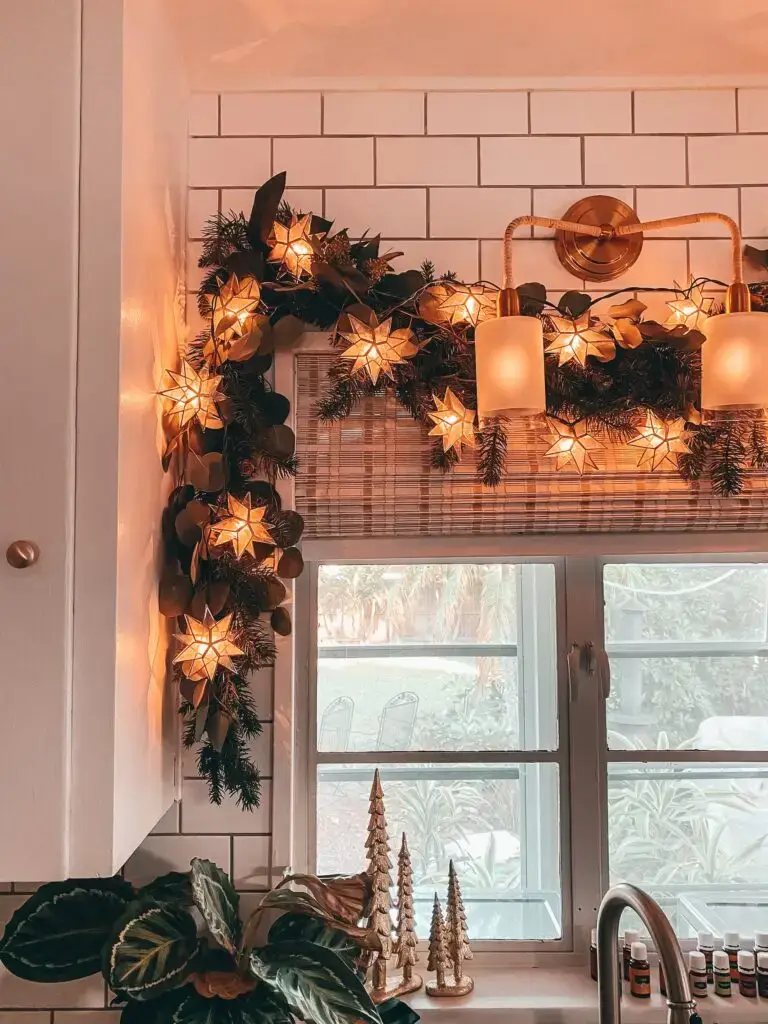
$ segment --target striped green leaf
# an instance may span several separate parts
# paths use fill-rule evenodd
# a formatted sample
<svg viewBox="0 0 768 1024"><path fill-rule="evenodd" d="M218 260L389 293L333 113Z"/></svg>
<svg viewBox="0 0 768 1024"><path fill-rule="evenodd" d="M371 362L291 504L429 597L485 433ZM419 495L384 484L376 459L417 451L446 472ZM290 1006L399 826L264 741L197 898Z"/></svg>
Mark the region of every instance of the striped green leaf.
<svg viewBox="0 0 768 1024"><path fill-rule="evenodd" d="M239 943L241 924L238 913L239 897L226 874L213 861L197 858L191 860L191 883L194 902L204 919L213 938L230 953L235 953Z"/></svg>
<svg viewBox="0 0 768 1024"><path fill-rule="evenodd" d="M183 985L194 968L199 949L199 942L194 918L183 908L141 899L130 904L114 928L112 938L105 951L104 974L112 990L128 998L141 1001L155 998L166 991Z"/></svg>

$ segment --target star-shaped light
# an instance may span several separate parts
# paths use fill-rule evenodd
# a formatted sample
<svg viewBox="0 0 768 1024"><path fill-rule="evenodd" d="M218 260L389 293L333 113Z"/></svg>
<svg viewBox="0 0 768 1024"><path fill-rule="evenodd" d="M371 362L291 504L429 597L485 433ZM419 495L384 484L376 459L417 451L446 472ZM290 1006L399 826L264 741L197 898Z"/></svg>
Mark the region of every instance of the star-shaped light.
<svg viewBox="0 0 768 1024"><path fill-rule="evenodd" d="M258 310L261 292L260 284L251 274L240 278L234 273L220 288L218 294L213 301L213 333L215 338L223 342L230 342L248 333L251 319Z"/></svg>
<svg viewBox="0 0 768 1024"><path fill-rule="evenodd" d="M558 355L558 366L575 359L581 366L586 366L586 361L589 356L593 356L604 362L613 359L615 355L615 342L600 330L595 328L603 325L591 326L588 313L574 320L557 316L550 316L551 328L545 334L546 340L550 343L544 352Z"/></svg>
<svg viewBox="0 0 768 1024"><path fill-rule="evenodd" d="M312 235L310 229L312 214L303 215L300 219L294 213L288 226L275 221L273 229L273 244L268 260L280 264L283 269L297 280L304 274L310 274L314 250L314 243L322 238L324 234Z"/></svg>
<svg viewBox="0 0 768 1024"><path fill-rule="evenodd" d="M436 395L432 395L437 411L428 413L429 418L436 424L429 432L430 436L435 435L442 436L444 452L456 446L460 453L462 445L475 446L475 438L474 427L476 412L465 407L451 390L447 387L443 401Z"/></svg>
<svg viewBox="0 0 768 1024"><path fill-rule="evenodd" d="M591 453L604 447L588 431L584 422L578 422L572 425L551 418L547 420L551 431L548 441L553 442L545 455L556 459L556 470L573 467L581 474L587 468L598 469Z"/></svg>
<svg viewBox="0 0 768 1024"><path fill-rule="evenodd" d="M497 290L483 284L467 285L446 284L447 294L437 307L435 312L437 318L452 325L468 323L475 328L479 323L495 316L498 294Z"/></svg>
<svg viewBox="0 0 768 1024"><path fill-rule="evenodd" d="M183 427L189 422L196 418L203 428L209 427L218 428L223 426L216 407L216 399L223 397L217 390L222 377L218 375L210 375L208 366L202 366L199 372L183 359L180 372L166 371L175 386L160 392L161 397L165 398L172 403L170 414L179 417L179 426Z"/></svg>
<svg viewBox="0 0 768 1024"><path fill-rule="evenodd" d="M189 615L185 615L187 633L176 634L176 639L184 646L174 659L174 663L180 663L184 674L191 679L213 679L219 666L234 670L231 658L245 653L230 639L229 631L232 618L232 613L217 621L206 606L202 622Z"/></svg>
<svg viewBox="0 0 768 1024"><path fill-rule="evenodd" d="M713 299L704 297L699 286L694 286L692 281L687 290L683 290L675 281L675 287L678 292L684 292L681 298L666 302L671 312L664 325L670 327L683 326L690 330L700 330L710 315Z"/></svg>
<svg viewBox="0 0 768 1024"><path fill-rule="evenodd" d="M369 324L349 314L348 319L351 327L348 331L340 330L341 336L353 344L342 353L342 358L354 360L352 372L364 369L369 375L371 380L375 385L381 373L392 378L392 365L404 362L418 352L418 346L410 329L402 328L393 331L391 318L378 325L374 316Z"/></svg>
<svg viewBox="0 0 768 1024"><path fill-rule="evenodd" d="M275 544L273 539L267 528L270 524L263 522L266 508L262 506L252 507L250 492L243 503L231 494L227 495L228 516L211 525L211 539L213 544L222 545L231 542L237 559L247 552L255 556L253 545L257 542Z"/></svg>
<svg viewBox="0 0 768 1024"><path fill-rule="evenodd" d="M681 417L670 421L665 421L649 411L646 416L646 422L637 437L629 441L630 445L643 449L637 467L649 466L652 471L662 467L666 461L676 469L679 455L690 451L685 439L685 419Z"/></svg>

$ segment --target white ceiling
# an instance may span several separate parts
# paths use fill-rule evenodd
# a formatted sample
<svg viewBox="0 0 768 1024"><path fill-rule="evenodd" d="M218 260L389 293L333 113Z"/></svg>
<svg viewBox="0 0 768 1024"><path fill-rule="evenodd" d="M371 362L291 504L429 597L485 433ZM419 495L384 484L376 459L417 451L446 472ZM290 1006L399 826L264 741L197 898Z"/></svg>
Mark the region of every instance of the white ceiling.
<svg viewBox="0 0 768 1024"><path fill-rule="evenodd" d="M527 78L531 77L744 76L768 73L768 0L527 0L291 0L166 0L182 44L193 89L245 89L263 86L276 78L429 78L437 76Z"/></svg>

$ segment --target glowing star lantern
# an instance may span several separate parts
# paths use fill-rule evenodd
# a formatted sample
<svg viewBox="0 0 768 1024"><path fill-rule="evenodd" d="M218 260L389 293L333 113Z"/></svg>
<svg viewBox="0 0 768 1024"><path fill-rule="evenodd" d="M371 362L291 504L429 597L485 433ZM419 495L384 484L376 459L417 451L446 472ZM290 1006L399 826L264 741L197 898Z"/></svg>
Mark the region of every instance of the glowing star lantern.
<svg viewBox="0 0 768 1024"><path fill-rule="evenodd" d="M664 325L668 327L683 326L690 330L700 330L709 318L713 302L713 298L705 298L702 294L700 287L691 285L687 292L680 298L667 303L671 312ZM676 283L676 290L682 291Z"/></svg>
<svg viewBox="0 0 768 1024"><path fill-rule="evenodd" d="M261 506L253 508L251 504L251 495L247 494L244 503L228 493L227 500L229 515L211 526L212 541L215 545L232 544L235 555L238 559L246 552L255 555L253 547L254 543L274 544L273 539L267 528L270 524L264 522L265 507Z"/></svg>
<svg viewBox="0 0 768 1024"><path fill-rule="evenodd" d="M682 417L671 421L665 421L648 411L645 425L641 428L639 436L630 441L629 445L643 449L637 467L649 466L652 471L663 466L666 461L671 467L676 468L679 455L691 451L684 440L685 428L685 421Z"/></svg>
<svg viewBox="0 0 768 1024"><path fill-rule="evenodd" d="M465 323L475 327L481 322L495 316L498 294L497 290L483 284L467 285L446 284L447 295L435 309L435 319L454 325Z"/></svg>
<svg viewBox="0 0 768 1024"><path fill-rule="evenodd" d="M545 455L556 459L556 470L573 467L581 474L587 468L594 469L598 468L591 453L604 447L588 432L584 423L580 422L573 425L567 424L555 419L549 419L548 423L552 432L549 439L552 443Z"/></svg>
<svg viewBox="0 0 768 1024"><path fill-rule="evenodd" d="M174 663L179 663L184 674L192 680L213 679L219 666L233 671L234 667L231 658L245 653L230 640L229 630L232 618L232 613L217 621L206 606L202 622L189 615L185 616L187 632L175 635L177 640L184 645L174 659Z"/></svg>
<svg viewBox="0 0 768 1024"><path fill-rule="evenodd" d="M607 361L615 357L615 343L602 332L591 327L588 313L575 320L556 316L549 317L553 328L545 333L545 338L549 343L545 353L558 355L558 365L561 365L575 359L581 366L586 366L586 360L591 355L602 361Z"/></svg>
<svg viewBox="0 0 768 1024"><path fill-rule="evenodd" d="M401 363L418 352L418 346L410 329L404 328L393 331L391 318L378 325L375 316L369 324L349 314L350 330L339 330L340 335L353 344L342 353L342 358L354 360L352 371L365 370L375 385L381 373L392 378L392 365Z"/></svg>
<svg viewBox="0 0 768 1024"><path fill-rule="evenodd" d="M442 400L436 395L432 396L436 407L436 412L427 413L429 417L435 424L434 428L429 431L430 436L435 435L442 436L444 452L456 446L460 452L462 445L475 446L474 426L476 415L475 411L465 407L448 387Z"/></svg>
<svg viewBox="0 0 768 1024"><path fill-rule="evenodd" d="M272 249L268 258L270 262L278 263L297 280L304 274L310 274L314 250L314 242L322 238L323 234L315 235L310 234L311 214L304 215L299 219L294 213L288 226L275 222L273 230L274 238Z"/></svg>
<svg viewBox="0 0 768 1024"><path fill-rule="evenodd" d="M226 343L237 339L249 333L251 320L258 310L261 293L260 283L250 274L241 278L234 274L220 287L218 295L213 299L213 333L215 338Z"/></svg>
<svg viewBox="0 0 768 1024"><path fill-rule="evenodd" d="M210 375L208 367L203 365L199 372L183 359L180 372L166 371L175 386L160 392L160 396L173 403L169 413L179 418L179 427L183 427L192 420L197 419L202 427L221 428L223 424L216 409L216 398L224 397L217 390L222 378L217 375Z"/></svg>

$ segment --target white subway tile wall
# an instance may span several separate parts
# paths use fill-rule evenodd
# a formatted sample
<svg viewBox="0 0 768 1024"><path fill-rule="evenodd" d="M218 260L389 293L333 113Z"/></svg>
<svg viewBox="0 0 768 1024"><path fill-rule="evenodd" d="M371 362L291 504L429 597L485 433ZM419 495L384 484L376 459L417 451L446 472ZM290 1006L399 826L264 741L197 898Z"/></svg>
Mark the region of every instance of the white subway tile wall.
<svg viewBox="0 0 768 1024"><path fill-rule="evenodd" d="M569 91L351 91L347 90L193 95L189 111L188 289L198 280L196 261L205 221L219 210L249 212L254 189L271 174L286 169L292 205L327 216L357 235L382 233L384 249L406 252L394 265L406 269L429 257L440 271L451 269L466 279L499 280L501 239L507 221L525 212L557 217L581 197L598 192L621 198L647 219L700 210L723 211L740 221L745 237L759 247L768 248L768 89L744 89ZM139 884L164 871L186 869L192 856L212 858L233 876L245 910L252 908L283 866L272 863L273 674L261 671L251 686L266 727L253 748L264 778L262 807L248 815L229 800L212 807L191 755L182 758L182 801L172 807L126 866L126 877ZM112 1024L118 1016L106 1008L106 994L100 978L44 988L13 979L0 967L0 1024ZM656 286L685 281L689 272L728 278L728 242L718 225L699 225L647 239L642 256L623 282ZM545 229L521 234L516 259L519 280L544 280L553 295L579 284L561 268ZM23 900L22 887L0 886L0 926ZM646 296L652 315L663 316L665 293ZM188 304L191 333L200 330L191 293ZM275 792L273 801L282 808L287 796Z"/></svg>

